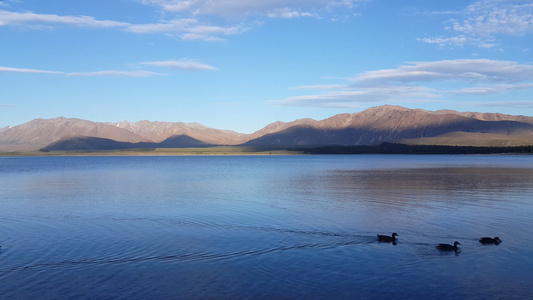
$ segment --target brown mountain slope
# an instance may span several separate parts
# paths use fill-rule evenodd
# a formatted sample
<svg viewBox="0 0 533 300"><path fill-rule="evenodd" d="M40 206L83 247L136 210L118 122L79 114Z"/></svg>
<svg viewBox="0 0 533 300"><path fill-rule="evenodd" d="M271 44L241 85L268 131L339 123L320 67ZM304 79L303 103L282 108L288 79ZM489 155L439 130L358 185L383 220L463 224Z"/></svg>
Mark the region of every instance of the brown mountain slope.
<svg viewBox="0 0 533 300"><path fill-rule="evenodd" d="M14 151L37 150L57 141L76 136L92 137L130 143L160 143L171 137L184 135L205 144L218 145L281 145L285 146L304 145L375 145L385 142L402 142L415 144L456 145L475 145L492 146L533 144L533 117L471 112L459 112L451 110L429 111L387 105L373 108L354 114L339 114L323 120L301 119L290 122L275 122L252 134L243 134L232 131L215 129L196 123L180 123L139 121L141 122L99 123L77 119L58 118L45 120L39 119L14 127L0 129L0 151Z"/></svg>
<svg viewBox="0 0 533 300"><path fill-rule="evenodd" d="M185 135L176 135L178 136L173 136L159 143L139 142L140 143L120 142L111 139L81 136L68 137L55 142L39 150L46 152L51 151L58 151L81 150L89 151L106 150L133 149L162 148L179 148L202 147L211 146Z"/></svg>
<svg viewBox="0 0 533 300"><path fill-rule="evenodd" d="M111 139L121 142L129 142L133 143L150 141L127 130L106 124L102 123L97 123L85 120L60 117L53 119L36 119L20 125L3 130L0 134L0 151L30 151L37 150L41 148L66 137L85 136L104 138Z"/></svg>
<svg viewBox="0 0 533 300"><path fill-rule="evenodd" d="M159 122L141 121L133 123L124 121L126 122L114 123L108 123L111 125L125 129L139 136L157 143L161 142L173 136L180 135L187 135L208 144L227 145L233 145L242 143L246 141L247 135L228 130L220 130L211 128L197 123L167 122Z"/></svg>
<svg viewBox="0 0 533 300"><path fill-rule="evenodd" d="M526 116L520 115L509 115L498 113L489 113L467 112L459 112L451 110L440 110L433 113L438 114L454 114L470 118L486 121L514 121L528 123L533 124L533 117Z"/></svg>
<svg viewBox="0 0 533 300"><path fill-rule="evenodd" d="M303 125L310 126L319 129L335 129L353 127L366 127L376 129L387 129L394 128L399 129L419 126L425 126L452 123L460 120L475 119L485 121L515 121L533 124L533 117L509 115L496 113L459 112L451 110L428 111L420 109L410 109L399 106L385 105L384 106L374 107L358 113L348 114L349 113L338 114L329 118L319 121L307 118L301 119L286 123L282 122L277 122L270 124L252 135L260 136L281 131L291 127Z"/></svg>
<svg viewBox="0 0 533 300"><path fill-rule="evenodd" d="M494 114L461 113L453 111L443 111L431 112L423 110L414 110L396 106L382 106L368 109L359 113L351 114L340 114L321 121L310 121L306 119L303 125L291 125L299 122L286 123L284 128L280 126L281 130L252 140L245 144L250 145L375 145L385 142L394 142L407 139L414 139L440 136L452 132L467 132L484 134L486 133L502 135L517 142L519 134L524 144L533 144L533 118L528 117ZM513 120L523 120L527 122L519 122ZM496 141L492 136L489 140ZM498 121L484 121L488 119Z"/></svg>

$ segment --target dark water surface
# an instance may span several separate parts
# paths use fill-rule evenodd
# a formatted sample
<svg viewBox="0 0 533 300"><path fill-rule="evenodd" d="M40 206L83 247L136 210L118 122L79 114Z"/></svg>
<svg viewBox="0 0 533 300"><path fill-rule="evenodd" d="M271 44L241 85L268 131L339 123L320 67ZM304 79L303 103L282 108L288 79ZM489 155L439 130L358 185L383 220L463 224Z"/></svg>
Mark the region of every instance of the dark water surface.
<svg viewBox="0 0 533 300"><path fill-rule="evenodd" d="M533 299L533 156L448 156L359 155L353 156L135 157L0 157L0 299L380 299L403 298L412 299L440 297L450 299ZM439 243L452 243L457 239L461 244L459 252L442 253L434 247ZM377 242L376 233L390 234L394 231L400 235L397 245ZM481 245L477 240L483 236L498 236L504 241L499 245Z"/></svg>

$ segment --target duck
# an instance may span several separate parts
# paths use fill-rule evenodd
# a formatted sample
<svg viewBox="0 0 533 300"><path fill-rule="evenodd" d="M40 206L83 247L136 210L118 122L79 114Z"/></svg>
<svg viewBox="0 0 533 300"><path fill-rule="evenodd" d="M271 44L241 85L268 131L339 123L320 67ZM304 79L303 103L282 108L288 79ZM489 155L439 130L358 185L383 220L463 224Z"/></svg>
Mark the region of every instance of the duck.
<svg viewBox="0 0 533 300"><path fill-rule="evenodd" d="M396 233L392 233L392 236L382 235L377 234L378 240L378 241L383 242L396 242L396 236L400 236Z"/></svg>
<svg viewBox="0 0 533 300"><path fill-rule="evenodd" d="M456 245L460 245L462 244L457 241L455 241L453 245L447 244L440 244L437 246L436 247L437 249L445 251L456 251L458 250L458 246Z"/></svg>
<svg viewBox="0 0 533 300"><path fill-rule="evenodd" d="M489 237L482 237L479 241L480 243L485 244L493 244L497 245L501 243L502 242L500 238L498 237L491 238Z"/></svg>

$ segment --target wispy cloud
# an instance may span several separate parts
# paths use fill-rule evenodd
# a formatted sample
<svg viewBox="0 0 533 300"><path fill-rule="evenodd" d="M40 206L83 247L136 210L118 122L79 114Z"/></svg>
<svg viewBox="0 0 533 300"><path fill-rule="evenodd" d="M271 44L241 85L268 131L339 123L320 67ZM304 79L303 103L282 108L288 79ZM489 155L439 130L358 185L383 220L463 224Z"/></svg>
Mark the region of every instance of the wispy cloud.
<svg viewBox="0 0 533 300"><path fill-rule="evenodd" d="M78 76L101 77L149 77L167 75L166 73L161 73L143 70L107 70L88 72L65 72L45 70L21 68L17 68L0 66L0 72L32 73L39 74L57 74L69 76ZM181 59L183 60L171 61L161 61L143 62L139 64L141 65L162 67L176 70L195 71L216 70L215 67L205 64L199 63L190 59Z"/></svg>
<svg viewBox="0 0 533 300"><path fill-rule="evenodd" d="M485 102L478 102L474 103L478 106L493 107L500 107L527 108L533 108L533 101L529 101L525 100L526 101L505 101Z"/></svg>
<svg viewBox="0 0 533 300"><path fill-rule="evenodd" d="M158 73L147 71L132 71L110 70L104 70L106 71L84 72L78 72L66 73L67 76L87 76L110 77L150 77L162 75L168 75L166 74Z"/></svg>
<svg viewBox="0 0 533 300"><path fill-rule="evenodd" d="M205 24L193 18L179 18L168 20L163 20L156 23L134 24L109 20L98 20L93 17L87 16L63 16L52 14L39 14L31 12L13 12L0 10L0 26L19 26L36 29L44 28L55 25L73 26L104 29L105 28L114 28L140 34L170 34L179 36L185 40L198 40L215 41L222 40L221 36L225 36L239 34L249 30L248 26L241 25L225 26L217 26Z"/></svg>
<svg viewBox="0 0 533 300"><path fill-rule="evenodd" d="M205 25L202 25L193 27L187 29L181 37L185 40L198 40L213 41L224 40L218 36L222 35L224 36L240 34L251 29L247 26L231 26L225 27Z"/></svg>
<svg viewBox="0 0 533 300"><path fill-rule="evenodd" d="M71 76L110 76L133 77L150 77L160 75L165 75L167 74L158 73L147 71L138 70L134 71L115 71L111 70L91 72L69 72L71 73L57 71L53 71L32 69L5 67L0 66L0 72L9 72L24 73L47 74L57 74Z"/></svg>
<svg viewBox="0 0 533 300"><path fill-rule="evenodd" d="M454 46L463 46L466 44L470 43L468 39L464 36L457 36L455 37L449 37L445 38L441 37L425 38L419 38L416 40L422 41L426 43L433 44L437 44L441 46L453 45Z"/></svg>
<svg viewBox="0 0 533 300"><path fill-rule="evenodd" d="M496 37L501 36L510 35L521 36L533 33L533 3L529 0L480 0L468 6L464 10L456 12L446 12L446 14L453 15L457 17L449 20L450 25L446 29L457 34L454 36L442 37L434 37L418 38L419 41L442 46L456 46L473 45L482 48L492 48L497 46Z"/></svg>
<svg viewBox="0 0 533 300"><path fill-rule="evenodd" d="M216 68L212 66L204 64L199 63L193 60L183 59L184 60L172 61L162 61L144 62L140 65L148 65L161 67L168 68L176 70L195 71L216 70Z"/></svg>
<svg viewBox="0 0 533 300"><path fill-rule="evenodd" d="M148 34L155 33L166 33L183 32L188 30L198 24L197 20L190 18L185 19L176 19L162 22L158 23L144 24L132 24L128 26L126 30L131 32L138 33Z"/></svg>
<svg viewBox="0 0 533 300"><path fill-rule="evenodd" d="M466 8L467 19L455 21L453 25L453 29L459 32L481 36L492 36L497 34L512 35L521 35L533 33L533 3L529 0L483 0L474 3Z"/></svg>
<svg viewBox="0 0 533 300"><path fill-rule="evenodd" d="M479 38L468 36L463 35L459 35L454 37L441 37L421 38L417 38L417 40L430 44L437 44L442 47L448 46L455 47L462 47L468 45L476 46L480 48L493 48L499 45L491 38Z"/></svg>
<svg viewBox="0 0 533 300"><path fill-rule="evenodd" d="M533 83L528 84L515 84L511 85L509 84L505 84L490 86L481 86L465 88L454 90L448 91L448 93L455 94L478 95L483 95L501 93L507 91L533 89Z"/></svg>
<svg viewBox="0 0 533 300"><path fill-rule="evenodd" d="M8 67L4 67L0 66L0 72L7 72L26 73L32 73L51 74L60 74L63 72L52 71L35 69L17 68Z"/></svg>
<svg viewBox="0 0 533 300"><path fill-rule="evenodd" d="M39 14L31 12L13 12L0 10L0 26L34 24L42 23L63 24L87 27L109 28L116 27L126 27L131 26L127 23L107 20L98 20L89 16L62 16L54 14Z"/></svg>
<svg viewBox="0 0 533 300"><path fill-rule="evenodd" d="M179 36L185 40L194 40L217 41L224 40L219 36L226 36L240 34L250 29L250 27L244 25L222 26L207 25L202 23L196 19L190 18L186 18L184 19L174 19L157 23L147 24L133 24L127 27L126 30L134 33L145 34L156 34L160 33L169 34L174 34Z"/></svg>
<svg viewBox="0 0 533 300"><path fill-rule="evenodd" d="M293 10L289 8L285 8L276 10L268 13L267 16L270 18L282 18L289 19L293 18L310 17L317 17L319 16L315 13L303 12Z"/></svg>
<svg viewBox="0 0 533 300"><path fill-rule="evenodd" d="M0 10L0 26L18 26L35 29L47 28L51 26L75 26L79 27L117 29L139 34L166 34L178 36L184 40L222 41L227 36L241 34L260 24L260 22L252 22L248 24L227 24L227 19L223 21L207 17L212 16L241 20L253 17L284 18L319 17L321 13L327 14L336 8L345 13L346 10L368 0L284 0L262 1L236 0L133 0L146 5L150 5L162 10L162 19L155 22L138 24L111 20L100 20L91 16L79 16L48 14L41 14L33 12L16 12L5 10Z"/></svg>
<svg viewBox="0 0 533 300"><path fill-rule="evenodd" d="M10 108L15 107L15 105L7 104L0 104L0 107L5 107Z"/></svg>
<svg viewBox="0 0 533 300"><path fill-rule="evenodd" d="M319 12L327 13L336 7L345 10L352 7L365 0L285 0L263 1L237 0L220 0L216 1L206 0L141 0L142 4L153 5L159 7L166 12L183 14L186 13L197 16L202 15L210 15L226 17L245 16L262 16L286 18L305 17L314 16Z"/></svg>
<svg viewBox="0 0 533 300"><path fill-rule="evenodd" d="M349 108L354 107L358 107L363 103L372 103L385 102L395 100L435 99L439 97L432 88L421 86L381 86L377 87L353 88L327 92L322 94L306 95L289 97L282 100L273 101L273 103L290 106L313 107L344 107Z"/></svg>
<svg viewBox="0 0 533 300"><path fill-rule="evenodd" d="M418 62L402 66L396 69L388 69L364 72L355 78L356 82L365 84L376 83L380 84L394 82L410 82L441 81L446 80L450 81L481 82L517 82L529 80L533 80L533 65L523 65L510 61L501 61L485 59L458 59L456 60L446 60L430 62Z"/></svg>
<svg viewBox="0 0 533 300"><path fill-rule="evenodd" d="M344 84L330 84L328 85L310 85L293 87L292 89L299 90L324 90L339 89L343 89L348 88L351 86Z"/></svg>
<svg viewBox="0 0 533 300"><path fill-rule="evenodd" d="M274 101L282 105L301 106L336 107L342 106L351 107L370 102L375 103L389 101L437 101L445 95L456 94L479 95L500 93L508 91L533 89L533 65L526 65L508 61L500 61L484 59L459 59L428 62L418 62L406 64L395 69L386 69L363 72L350 79L352 84L304 86L296 87L296 89L325 89L323 93L290 97L282 100ZM442 88L430 87L422 84L436 84L444 83L461 86L468 85L477 85L464 88Z"/></svg>

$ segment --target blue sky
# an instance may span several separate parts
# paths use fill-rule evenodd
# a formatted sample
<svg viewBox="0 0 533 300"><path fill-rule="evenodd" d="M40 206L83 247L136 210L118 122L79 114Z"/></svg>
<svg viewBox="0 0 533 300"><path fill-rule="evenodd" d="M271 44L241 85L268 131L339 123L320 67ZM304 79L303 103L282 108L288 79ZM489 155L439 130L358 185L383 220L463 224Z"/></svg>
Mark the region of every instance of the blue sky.
<svg viewBox="0 0 533 300"><path fill-rule="evenodd" d="M341 113L355 113L374 106L387 104L431 110L448 109L463 111L496 112L533 116L533 2L523 0L438 1L416 0L264 0L186 0L2 0L0 4L0 127L18 125L36 118L72 117L101 122L140 121L196 122L215 128L251 133L275 121L288 121L308 117L319 120Z"/></svg>

